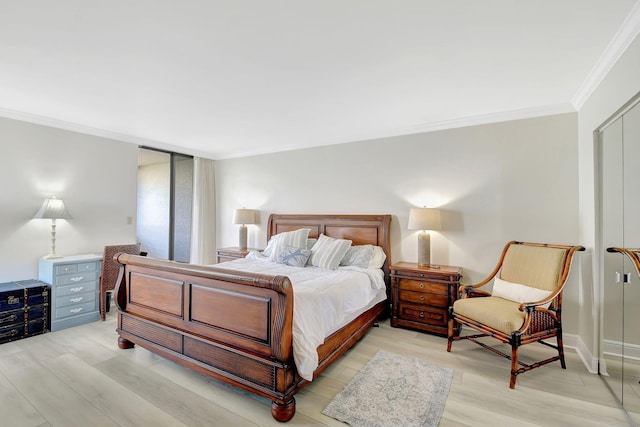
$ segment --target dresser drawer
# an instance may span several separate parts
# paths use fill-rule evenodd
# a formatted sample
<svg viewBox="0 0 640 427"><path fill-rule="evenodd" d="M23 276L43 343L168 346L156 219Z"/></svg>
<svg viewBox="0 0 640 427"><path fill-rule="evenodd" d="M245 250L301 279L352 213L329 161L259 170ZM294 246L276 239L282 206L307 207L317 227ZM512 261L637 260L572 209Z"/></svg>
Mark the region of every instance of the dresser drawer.
<svg viewBox="0 0 640 427"><path fill-rule="evenodd" d="M56 289L56 299L63 296L71 295L75 295L80 293L91 292L95 292L97 288L96 282L94 281L92 282L88 282L69 285L63 286L58 286Z"/></svg>
<svg viewBox="0 0 640 427"><path fill-rule="evenodd" d="M79 263L77 266L77 271L80 272L97 271L97 263L95 262L87 262L83 263Z"/></svg>
<svg viewBox="0 0 640 427"><path fill-rule="evenodd" d="M446 327L448 322L448 315L447 310L439 308L427 306L417 306L406 304L399 304L399 313L402 318L409 321L415 321L441 327Z"/></svg>
<svg viewBox="0 0 640 427"><path fill-rule="evenodd" d="M62 275L58 276L56 282L57 286L72 284L77 284L90 281L95 281L97 277L97 273L94 271L92 272L78 272L74 274Z"/></svg>
<svg viewBox="0 0 640 427"><path fill-rule="evenodd" d="M437 283L426 281L408 279L404 279L399 279L398 284L399 289L412 291L423 292L428 292L434 294L448 295L449 283Z"/></svg>
<svg viewBox="0 0 640 427"><path fill-rule="evenodd" d="M55 312L56 319L62 319L66 317L75 316L84 313L91 312L96 310L96 305L95 301L90 302L63 307L56 307Z"/></svg>
<svg viewBox="0 0 640 427"><path fill-rule="evenodd" d="M69 273L73 273L78 271L77 264L66 264L64 265L60 265L55 267L55 274L58 275Z"/></svg>
<svg viewBox="0 0 640 427"><path fill-rule="evenodd" d="M410 302L416 304L424 304L442 307L448 307L448 295L430 294L430 293L407 291L399 290L398 297L400 302Z"/></svg>
<svg viewBox="0 0 640 427"><path fill-rule="evenodd" d="M83 292L81 293L77 293L60 296L56 298L56 307L65 307L65 306L81 304L89 302L93 302L96 300L96 296L95 292Z"/></svg>

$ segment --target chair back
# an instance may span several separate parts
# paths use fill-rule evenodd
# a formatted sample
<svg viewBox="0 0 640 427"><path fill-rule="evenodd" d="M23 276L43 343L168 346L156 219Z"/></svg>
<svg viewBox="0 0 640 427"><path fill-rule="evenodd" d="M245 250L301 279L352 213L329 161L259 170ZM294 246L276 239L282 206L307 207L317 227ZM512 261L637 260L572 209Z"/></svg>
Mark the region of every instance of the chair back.
<svg viewBox="0 0 640 427"><path fill-rule="evenodd" d="M563 284L563 275L568 252L571 247L563 248L549 246L535 245L513 242L508 247L501 268L499 277L504 280L549 291L555 291L559 286Z"/></svg>
<svg viewBox="0 0 640 427"><path fill-rule="evenodd" d="M102 292L115 289L117 279L119 274L120 264L113 260L115 254L122 252L129 254L138 255L140 254L141 244L137 243L135 244L109 245L104 247L103 261L102 266L102 272L100 282L100 288Z"/></svg>

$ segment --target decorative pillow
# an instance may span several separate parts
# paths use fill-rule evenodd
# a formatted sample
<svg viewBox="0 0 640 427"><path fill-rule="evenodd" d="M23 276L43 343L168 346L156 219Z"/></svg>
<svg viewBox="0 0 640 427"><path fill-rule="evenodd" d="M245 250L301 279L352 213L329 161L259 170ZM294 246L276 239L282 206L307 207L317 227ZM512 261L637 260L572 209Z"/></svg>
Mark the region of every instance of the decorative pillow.
<svg viewBox="0 0 640 427"><path fill-rule="evenodd" d="M272 236L263 252L263 255L268 257L273 261L277 261L278 258L283 246L291 246L302 249L306 249L306 242L310 229L305 228L293 231L280 233L274 236Z"/></svg>
<svg viewBox="0 0 640 427"><path fill-rule="evenodd" d="M372 245L358 245L349 247L345 255L340 262L340 266L354 266L362 268L368 268L371 260L373 256L374 250Z"/></svg>
<svg viewBox="0 0 640 427"><path fill-rule="evenodd" d="M308 238L306 242L306 249L311 250L313 246L314 246L318 239L314 238Z"/></svg>
<svg viewBox="0 0 640 427"><path fill-rule="evenodd" d="M351 240L339 239L332 238L321 234L311 251L310 263L313 266L334 270L338 268L340 262L351 245Z"/></svg>
<svg viewBox="0 0 640 427"><path fill-rule="evenodd" d="M382 268L386 259L386 255L382 247L378 246L373 246L373 255L370 261L368 268L373 269L378 269Z"/></svg>
<svg viewBox="0 0 640 427"><path fill-rule="evenodd" d="M493 283L492 296L498 297L519 303L530 302L535 302L543 299L550 295L553 292L521 284L505 281L496 276ZM550 302L542 307L549 308Z"/></svg>
<svg viewBox="0 0 640 427"><path fill-rule="evenodd" d="M282 246L277 259L276 262L292 266L301 267L305 267L309 258L311 254L310 250L300 248L292 246Z"/></svg>

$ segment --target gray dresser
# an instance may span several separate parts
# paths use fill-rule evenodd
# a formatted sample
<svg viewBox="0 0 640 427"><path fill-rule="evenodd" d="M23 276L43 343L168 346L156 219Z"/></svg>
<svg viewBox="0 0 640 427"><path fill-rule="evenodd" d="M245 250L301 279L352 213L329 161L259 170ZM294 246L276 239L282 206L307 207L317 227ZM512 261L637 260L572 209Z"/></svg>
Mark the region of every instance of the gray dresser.
<svg viewBox="0 0 640 427"><path fill-rule="evenodd" d="M100 319L99 306L99 283L101 271L102 256L93 254L68 256L52 259L41 258L39 262L39 280L51 285L51 297L50 302L51 316L51 331L58 330L98 320Z"/></svg>

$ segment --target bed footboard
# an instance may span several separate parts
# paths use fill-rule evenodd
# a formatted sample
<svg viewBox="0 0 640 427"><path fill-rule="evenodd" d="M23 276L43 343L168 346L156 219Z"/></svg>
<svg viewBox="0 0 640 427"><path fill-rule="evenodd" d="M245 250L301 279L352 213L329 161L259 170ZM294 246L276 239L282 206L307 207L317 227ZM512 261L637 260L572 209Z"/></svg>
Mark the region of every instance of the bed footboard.
<svg viewBox="0 0 640 427"><path fill-rule="evenodd" d="M118 253L114 258L122 265L116 291L119 343L120 348L131 348L136 344L188 368L272 400L272 416L279 421L288 421L295 413L296 372L292 352L293 293L290 281L287 277L218 270L214 267L199 266Z"/></svg>

